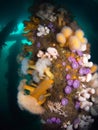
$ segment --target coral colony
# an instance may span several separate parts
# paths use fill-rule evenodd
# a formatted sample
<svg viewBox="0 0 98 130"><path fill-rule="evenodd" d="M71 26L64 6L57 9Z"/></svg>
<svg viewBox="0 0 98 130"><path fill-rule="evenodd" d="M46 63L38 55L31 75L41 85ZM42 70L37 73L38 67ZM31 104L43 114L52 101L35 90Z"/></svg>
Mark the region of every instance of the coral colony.
<svg viewBox="0 0 98 130"><path fill-rule="evenodd" d="M57 8L50 4L46 3L39 6L38 11L30 17L30 21L25 21L24 35L28 38L28 40L32 42L32 45L27 45L26 43L23 47L21 54L19 54L17 59L20 64L20 70L21 80L18 87L18 93L17 98L18 104L21 110L26 110L33 114L38 114L42 117L42 122L52 127L58 127L58 125L61 129L70 130L88 130L94 121L94 116L98 116L98 77L97 66L89 59L91 58L90 51L90 45L83 31L71 17L68 11L63 8Z"/></svg>

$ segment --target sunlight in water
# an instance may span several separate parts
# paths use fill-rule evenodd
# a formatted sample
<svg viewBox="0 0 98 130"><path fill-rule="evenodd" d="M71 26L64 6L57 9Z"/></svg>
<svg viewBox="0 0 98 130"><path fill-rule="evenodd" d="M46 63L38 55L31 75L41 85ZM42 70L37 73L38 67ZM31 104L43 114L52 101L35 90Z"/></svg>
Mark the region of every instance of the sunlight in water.
<svg viewBox="0 0 98 130"><path fill-rule="evenodd" d="M4 50L9 49L15 42L16 44L16 40L12 41L6 41L5 44L8 45L4 47Z"/></svg>
<svg viewBox="0 0 98 130"><path fill-rule="evenodd" d="M12 33L9 34L11 35L15 35L23 33L24 25L23 23L18 23L17 26L17 30L12 32Z"/></svg>
<svg viewBox="0 0 98 130"><path fill-rule="evenodd" d="M27 40L28 39L25 39L21 40L22 44L25 44L32 45L32 42Z"/></svg>

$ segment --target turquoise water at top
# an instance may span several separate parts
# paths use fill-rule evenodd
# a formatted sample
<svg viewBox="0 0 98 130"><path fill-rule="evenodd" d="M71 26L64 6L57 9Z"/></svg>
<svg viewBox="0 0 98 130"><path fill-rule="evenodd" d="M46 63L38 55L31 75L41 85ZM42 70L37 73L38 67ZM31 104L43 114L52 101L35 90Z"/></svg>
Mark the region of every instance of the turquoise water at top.
<svg viewBox="0 0 98 130"><path fill-rule="evenodd" d="M16 11L18 18L16 28L7 38L5 42L7 45L1 50L0 61L0 77L1 81L0 88L0 114L2 122L1 123L3 126L5 123L7 129L20 130L20 129L31 130L29 129L35 130L40 129L39 117L31 115L25 112L20 111L17 105L16 99L18 82L19 82L18 71L18 65L16 59L18 53L21 52L21 43L25 44L24 43L27 39L22 36L23 29L24 27L22 22L27 19L30 15L30 13L28 13L28 7L34 2L31 0L25 4L22 0L21 5L17 5L17 8L13 8L12 9L12 10L16 10L15 13ZM74 16L75 19L83 30L84 30L86 36L91 44L91 51L92 61L97 64L98 64L98 44L98 17L98 1L96 0L61 0L63 1L57 0L56 3L58 5L62 4L70 10ZM4 5L4 9L1 10L5 11L2 16L0 15L1 22L0 25L1 30L6 25L8 21L12 19L15 15L11 14L10 10L8 15L5 13L7 10ZM11 4L9 4L8 10L10 9L11 10L11 7L16 6ZM18 6L20 11L17 14L17 10Z"/></svg>

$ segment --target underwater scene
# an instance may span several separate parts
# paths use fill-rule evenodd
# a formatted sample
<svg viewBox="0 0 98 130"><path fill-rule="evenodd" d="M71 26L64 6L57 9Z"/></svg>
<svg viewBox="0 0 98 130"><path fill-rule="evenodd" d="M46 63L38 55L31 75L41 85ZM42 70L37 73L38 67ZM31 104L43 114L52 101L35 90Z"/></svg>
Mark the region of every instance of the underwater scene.
<svg viewBox="0 0 98 130"><path fill-rule="evenodd" d="M98 130L98 52L98 48L97 44L98 40L98 0L31 0L1 0L0 3L0 77L1 81L0 90L0 118L1 116L0 130Z"/></svg>

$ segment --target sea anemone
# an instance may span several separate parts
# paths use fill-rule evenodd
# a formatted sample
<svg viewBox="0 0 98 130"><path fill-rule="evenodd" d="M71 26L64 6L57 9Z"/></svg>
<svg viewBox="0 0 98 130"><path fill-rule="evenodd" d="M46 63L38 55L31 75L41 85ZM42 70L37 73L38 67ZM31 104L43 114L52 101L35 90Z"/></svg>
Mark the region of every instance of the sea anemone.
<svg viewBox="0 0 98 130"><path fill-rule="evenodd" d="M28 70L29 69L34 69L34 65L32 64L30 64L30 60L28 58L24 58L21 62L21 72L23 75L27 75L29 73ZM32 62L33 64L33 61Z"/></svg>
<svg viewBox="0 0 98 130"><path fill-rule="evenodd" d="M35 70L38 72L39 76L39 77L43 77L44 75L44 70L49 66L51 66L51 63L49 59L47 58L41 58L40 60L39 58L35 65Z"/></svg>
<svg viewBox="0 0 98 130"><path fill-rule="evenodd" d="M25 75L27 74L28 65L28 61L30 61L26 58L24 58L21 63L21 73Z"/></svg>
<svg viewBox="0 0 98 130"><path fill-rule="evenodd" d="M40 106L35 98L29 95L23 95L25 94L21 91L19 91L17 97L18 103L21 110L26 110L33 114L43 114L44 110L45 109Z"/></svg>

